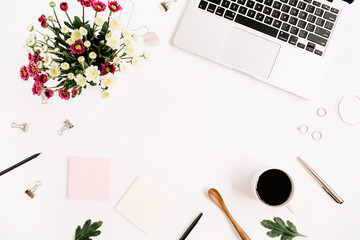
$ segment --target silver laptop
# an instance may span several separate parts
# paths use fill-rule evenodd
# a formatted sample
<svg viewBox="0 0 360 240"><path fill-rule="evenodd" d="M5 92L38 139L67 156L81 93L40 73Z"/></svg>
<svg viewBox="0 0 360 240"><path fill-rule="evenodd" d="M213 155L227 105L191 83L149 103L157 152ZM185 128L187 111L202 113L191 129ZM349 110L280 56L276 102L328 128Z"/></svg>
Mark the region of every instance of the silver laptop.
<svg viewBox="0 0 360 240"><path fill-rule="evenodd" d="M182 49L252 76L267 83L307 99L312 99L316 97L325 77L325 72L329 64L334 46L331 42L340 14L339 7L328 1L312 0L188 0L190 1L174 38L174 45Z"/></svg>

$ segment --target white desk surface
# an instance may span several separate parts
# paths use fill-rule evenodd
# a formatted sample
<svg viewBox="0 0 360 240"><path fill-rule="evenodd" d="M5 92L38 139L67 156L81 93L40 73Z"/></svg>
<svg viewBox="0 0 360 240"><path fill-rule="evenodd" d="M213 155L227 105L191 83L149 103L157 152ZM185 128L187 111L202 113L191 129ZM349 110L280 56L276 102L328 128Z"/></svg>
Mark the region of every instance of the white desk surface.
<svg viewBox="0 0 360 240"><path fill-rule="evenodd" d="M360 4L357 0L343 15L345 28L336 55L326 76L326 83L317 99L306 101L258 81L177 49L170 42L186 4L185 0L173 4L166 14L159 6L160 1L137 0L133 16L132 27L146 24L160 36L161 45L152 51L153 59L126 75L121 75L108 100L100 99L99 91L87 90L78 98L66 102L56 97L46 105L42 105L39 97L32 95L30 83L23 82L18 75L19 67L27 63L27 53L22 47L27 36L26 27L29 23L37 24L37 19L42 13L51 14L47 1L3 1L0 25L2 32L1 42L0 135L0 170L36 152L43 152L39 158L1 177L0 184L0 240L42 239L62 240L73 239L75 228L89 219L103 221L102 234L94 239L159 240L178 239L197 215L203 210L203 218L187 239L240 239L222 212L207 197L207 190L213 186L219 190L234 217L253 240L269 240L260 221L278 216L294 222L300 232L315 240L357 239L360 222L360 165L359 156L360 126L348 126L340 120L336 110L337 103L345 95L360 89L360 28L352 23L360 23ZM142 176L173 198L173 205L151 234L145 235L115 211L114 207L137 176ZM66 197L68 156L107 157L111 158L111 192L109 201L91 201L71 200ZM262 205L250 196L249 182L254 172L263 166L277 166L289 171L295 182L296 190L293 203L296 213L292 214L285 208L272 208ZM345 201L343 205L336 204L294 158L299 155L303 157ZM311 130L321 130L324 138L317 143L308 135L302 135L295 129L301 124L307 124ZM67 117L76 126L60 137L56 134ZM43 183L33 200L23 192L34 185L38 179ZM12 122L30 122L29 133L24 133L10 127ZM329 114L324 118L317 117L315 112L320 107L326 108Z"/></svg>

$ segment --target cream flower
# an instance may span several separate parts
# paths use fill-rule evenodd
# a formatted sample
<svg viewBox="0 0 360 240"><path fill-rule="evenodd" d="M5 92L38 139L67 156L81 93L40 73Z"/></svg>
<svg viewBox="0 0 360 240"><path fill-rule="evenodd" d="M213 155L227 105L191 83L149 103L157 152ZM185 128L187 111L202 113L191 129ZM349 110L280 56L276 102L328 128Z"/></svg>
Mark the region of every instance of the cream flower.
<svg viewBox="0 0 360 240"><path fill-rule="evenodd" d="M100 78L100 71L99 71L97 66L92 66L88 67L85 71L85 75L88 81L90 81L97 82Z"/></svg>
<svg viewBox="0 0 360 240"><path fill-rule="evenodd" d="M133 43L133 39L129 37L125 37L123 40L124 45L128 47L132 45Z"/></svg>
<svg viewBox="0 0 360 240"><path fill-rule="evenodd" d="M106 75L102 77L101 81L101 85L103 88L106 87L110 87L113 83L115 78L114 74L110 73L106 74Z"/></svg>
<svg viewBox="0 0 360 240"><path fill-rule="evenodd" d="M137 57L133 57L131 62L133 66L137 67L139 65L140 59Z"/></svg>
<svg viewBox="0 0 360 240"><path fill-rule="evenodd" d="M73 73L68 73L67 77L69 80L73 80L75 77Z"/></svg>
<svg viewBox="0 0 360 240"><path fill-rule="evenodd" d="M121 43L120 44L120 39L117 37L113 35L113 36L108 39L106 43L106 45L113 49L117 49L119 48Z"/></svg>
<svg viewBox="0 0 360 240"><path fill-rule="evenodd" d="M31 32L34 30L34 26L32 25L28 25L27 28L28 31Z"/></svg>
<svg viewBox="0 0 360 240"><path fill-rule="evenodd" d="M60 65L61 69L66 70L68 70L70 66L69 63L65 62Z"/></svg>
<svg viewBox="0 0 360 240"><path fill-rule="evenodd" d="M127 73L128 71L128 64L124 63L121 63L119 67L121 73Z"/></svg>
<svg viewBox="0 0 360 240"><path fill-rule="evenodd" d="M71 45L76 42L75 41L75 40L71 38L68 38L66 41L67 44Z"/></svg>
<svg viewBox="0 0 360 240"><path fill-rule="evenodd" d="M152 59L151 58L151 52L148 50L147 49L144 53L144 58L148 60Z"/></svg>
<svg viewBox="0 0 360 240"><path fill-rule="evenodd" d="M34 36L30 36L27 40L27 45L31 47L35 45L36 43L36 37Z"/></svg>
<svg viewBox="0 0 360 240"><path fill-rule="evenodd" d="M82 63L85 61L85 57L81 56L79 58L78 56L78 60L81 64Z"/></svg>
<svg viewBox="0 0 360 240"><path fill-rule="evenodd" d="M69 32L69 28L67 26L63 26L61 29L61 31L64 35L65 34Z"/></svg>
<svg viewBox="0 0 360 240"><path fill-rule="evenodd" d="M86 36L88 33L87 29L83 27L81 27L80 26L79 31L82 36Z"/></svg>
<svg viewBox="0 0 360 240"><path fill-rule="evenodd" d="M43 62L42 61L38 61L37 63L37 67L40 69L44 68L43 67Z"/></svg>
<svg viewBox="0 0 360 240"><path fill-rule="evenodd" d="M138 34L134 33L132 37L133 37L134 41L137 42L139 38Z"/></svg>
<svg viewBox="0 0 360 240"><path fill-rule="evenodd" d="M111 18L110 22L110 26L109 24L110 28L111 28L115 30L119 30L120 29L122 24L120 20L116 18Z"/></svg>
<svg viewBox="0 0 360 240"><path fill-rule="evenodd" d="M125 53L130 56L134 56L136 53L136 52L135 48L131 47L127 47L125 50Z"/></svg>
<svg viewBox="0 0 360 240"><path fill-rule="evenodd" d="M47 35L46 35L42 37L44 38L43 39L46 41L47 41L51 38Z"/></svg>
<svg viewBox="0 0 360 240"><path fill-rule="evenodd" d="M112 37L112 32L109 32L109 33L105 35L105 40L107 40Z"/></svg>
<svg viewBox="0 0 360 240"><path fill-rule="evenodd" d="M71 35L71 38L76 41L82 38L82 35L80 31L78 30L74 30Z"/></svg>
<svg viewBox="0 0 360 240"><path fill-rule="evenodd" d="M50 55L49 54L45 54L43 58L44 64L45 67L49 67L52 62L52 59Z"/></svg>
<svg viewBox="0 0 360 240"><path fill-rule="evenodd" d="M105 99L109 98L109 94L110 96L109 92L105 91L103 91L101 96L103 96L101 97Z"/></svg>
<svg viewBox="0 0 360 240"><path fill-rule="evenodd" d="M121 59L119 57L115 57L113 60L113 63L117 65L119 65L121 63Z"/></svg>
<svg viewBox="0 0 360 240"><path fill-rule="evenodd" d="M91 52L89 55L89 58L94 60L95 59L97 58L97 54L95 52Z"/></svg>
<svg viewBox="0 0 360 240"><path fill-rule="evenodd" d="M122 31L122 36L125 37L131 37L131 35L130 31L126 28L125 27Z"/></svg>
<svg viewBox="0 0 360 240"><path fill-rule="evenodd" d="M49 50L48 49L47 45L43 45L41 48L41 52L44 53L45 53Z"/></svg>
<svg viewBox="0 0 360 240"><path fill-rule="evenodd" d="M95 25L100 26L102 26L104 22L100 17L96 17L94 21Z"/></svg>
<svg viewBox="0 0 360 240"><path fill-rule="evenodd" d="M78 74L75 79L75 80L77 84L77 85L81 86L85 86L86 82L86 79L83 75L79 74Z"/></svg>
<svg viewBox="0 0 360 240"><path fill-rule="evenodd" d="M87 40L87 41L84 42L84 46L88 48L91 46L91 42Z"/></svg>
<svg viewBox="0 0 360 240"><path fill-rule="evenodd" d="M52 51L57 52L61 51L60 50L59 48L56 48Z"/></svg>
<svg viewBox="0 0 360 240"><path fill-rule="evenodd" d="M52 64L49 69L49 75L54 78L59 76L60 74L60 70L58 65L56 64Z"/></svg>

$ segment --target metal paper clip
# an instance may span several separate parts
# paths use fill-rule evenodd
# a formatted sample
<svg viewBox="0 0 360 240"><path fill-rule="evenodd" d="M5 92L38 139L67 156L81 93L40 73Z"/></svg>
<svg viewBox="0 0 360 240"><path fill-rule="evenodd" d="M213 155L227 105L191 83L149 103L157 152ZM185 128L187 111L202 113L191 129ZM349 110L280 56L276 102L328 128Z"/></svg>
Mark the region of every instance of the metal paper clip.
<svg viewBox="0 0 360 240"><path fill-rule="evenodd" d="M59 133L57 134L61 136L65 130L73 128L74 126L67 118L64 123L64 125L61 130L60 130L56 133Z"/></svg>
<svg viewBox="0 0 360 240"><path fill-rule="evenodd" d="M41 185L41 182L39 181L37 181L35 186L33 188L29 189L28 189L24 192L31 198L33 198L35 196L35 192L37 188Z"/></svg>
<svg viewBox="0 0 360 240"><path fill-rule="evenodd" d="M28 123L18 124L14 122L11 124L12 129L13 128L18 128L22 130L23 132L27 132L29 127L29 124Z"/></svg>
<svg viewBox="0 0 360 240"><path fill-rule="evenodd" d="M160 5L164 8L165 12L169 10L170 3L171 5L173 2L177 2L177 0L171 0L169 1L160 3L162 4Z"/></svg>

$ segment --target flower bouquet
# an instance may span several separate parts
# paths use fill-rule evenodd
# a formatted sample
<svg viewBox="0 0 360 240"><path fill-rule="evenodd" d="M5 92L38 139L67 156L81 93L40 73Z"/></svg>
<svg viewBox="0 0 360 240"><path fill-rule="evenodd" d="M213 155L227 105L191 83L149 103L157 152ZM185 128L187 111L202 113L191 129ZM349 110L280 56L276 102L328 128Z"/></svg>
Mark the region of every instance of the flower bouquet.
<svg viewBox="0 0 360 240"><path fill-rule="evenodd" d="M103 98L109 97L109 89L115 81L115 72L126 72L130 65L137 66L141 58L150 59L150 54L147 50L140 53L135 45L138 41L139 36L135 33L132 33L126 28L121 29L121 21L114 17L115 13L123 11L123 7L116 1L110 1L106 4L97 0L77 0L82 6L82 18L75 16L72 21L67 11L69 7L66 2L62 2L59 7L64 14L68 21L60 22L57 15L55 2L50 2L50 7L53 9L54 17L42 15L37 19L43 29L49 31L50 35L41 32L35 29L33 25L28 26L28 29L31 33L27 41L26 46L29 52L28 56L29 62L27 66L20 67L20 77L27 82L30 77L34 79L32 90L34 95L42 96L43 104L56 93L61 99L68 100L72 97L80 95L82 91L88 87L97 87L101 89L101 94ZM94 11L95 19L91 22L85 20L85 8L90 8ZM106 21L99 17L98 14L107 10L109 11Z"/></svg>

